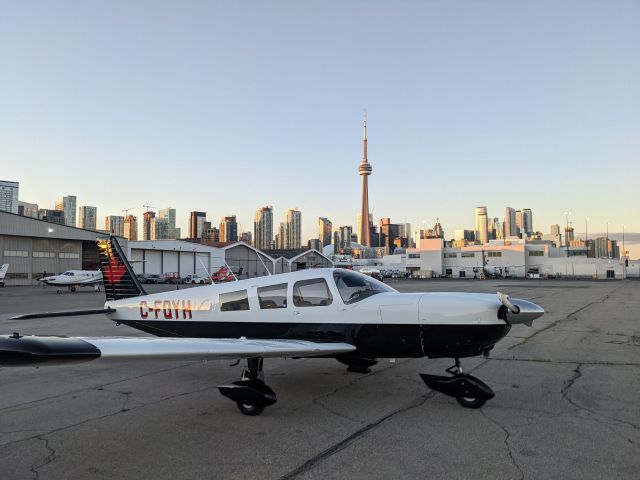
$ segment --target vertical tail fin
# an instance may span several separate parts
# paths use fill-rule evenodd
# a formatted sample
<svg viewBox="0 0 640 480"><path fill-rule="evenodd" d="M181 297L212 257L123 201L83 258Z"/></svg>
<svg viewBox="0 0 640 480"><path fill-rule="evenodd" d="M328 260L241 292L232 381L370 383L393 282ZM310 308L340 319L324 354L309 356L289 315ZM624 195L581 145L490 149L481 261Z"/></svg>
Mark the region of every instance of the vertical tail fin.
<svg viewBox="0 0 640 480"><path fill-rule="evenodd" d="M97 244L98 248L104 287L107 300L116 300L138 296L147 294L141 285L132 268L122 250L115 236L111 235L108 239L104 240L98 239Z"/></svg>

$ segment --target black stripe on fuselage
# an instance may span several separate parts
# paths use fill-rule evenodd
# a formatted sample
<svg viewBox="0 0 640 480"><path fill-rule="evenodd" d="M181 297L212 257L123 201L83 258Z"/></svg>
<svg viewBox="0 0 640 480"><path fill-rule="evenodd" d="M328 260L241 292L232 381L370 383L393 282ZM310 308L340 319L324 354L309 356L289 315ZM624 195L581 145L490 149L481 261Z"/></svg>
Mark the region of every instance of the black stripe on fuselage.
<svg viewBox="0 0 640 480"><path fill-rule="evenodd" d="M157 336L166 337L210 338L288 339L321 342L344 342L357 346L356 354L366 357L388 357L395 358L427 356L431 358L444 357L461 357L478 355L492 346L507 334L510 328L509 324L475 325L455 325L377 324L308 323L234 322L170 321L116 320L121 323Z"/></svg>

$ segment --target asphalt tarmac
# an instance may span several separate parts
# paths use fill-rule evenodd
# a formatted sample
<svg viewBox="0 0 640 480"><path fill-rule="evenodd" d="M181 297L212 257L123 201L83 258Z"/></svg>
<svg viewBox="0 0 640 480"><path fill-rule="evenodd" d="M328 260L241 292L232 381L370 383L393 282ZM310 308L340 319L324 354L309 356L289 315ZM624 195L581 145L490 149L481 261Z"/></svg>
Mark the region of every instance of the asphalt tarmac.
<svg viewBox="0 0 640 480"><path fill-rule="evenodd" d="M4 479L177 479L224 478L253 479L424 479L542 479L637 479L640 472L640 281L401 280L390 283L401 291L500 291L541 304L547 313L530 328L518 324L487 358L463 359L463 367L489 384L497 395L479 410L464 409L453 399L427 389L417 373L443 373L451 360L408 359L383 360L366 375L346 372L345 367L332 359L272 360L265 361L266 381L278 394L278 403L257 417L247 417L217 392L216 385L238 379L243 365L229 367L227 362L90 363L74 366L0 368L0 477ZM102 316L11 321L6 318L24 312L101 307L105 297L88 289L59 295L54 290L37 287L8 287L0 290L0 333L85 335L144 335L124 326L118 326ZM169 287L152 286L153 291Z"/></svg>

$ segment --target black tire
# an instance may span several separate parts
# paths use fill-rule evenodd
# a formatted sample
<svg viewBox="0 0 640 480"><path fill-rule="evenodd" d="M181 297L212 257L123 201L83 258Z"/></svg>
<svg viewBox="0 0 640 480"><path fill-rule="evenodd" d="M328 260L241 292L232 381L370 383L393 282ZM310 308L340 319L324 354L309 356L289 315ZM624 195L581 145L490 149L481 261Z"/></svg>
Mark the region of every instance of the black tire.
<svg viewBox="0 0 640 480"><path fill-rule="evenodd" d="M70 291L73 292L77 291L76 290L76 288L74 287L70 287Z"/></svg>
<svg viewBox="0 0 640 480"><path fill-rule="evenodd" d="M260 415L264 411L265 407L263 406L261 407L241 402L237 402L237 405L240 411L245 415L251 416L255 416Z"/></svg>
<svg viewBox="0 0 640 480"><path fill-rule="evenodd" d="M477 409L481 407L485 404L487 400L478 398L468 397L456 397L456 401L462 406L466 408Z"/></svg>

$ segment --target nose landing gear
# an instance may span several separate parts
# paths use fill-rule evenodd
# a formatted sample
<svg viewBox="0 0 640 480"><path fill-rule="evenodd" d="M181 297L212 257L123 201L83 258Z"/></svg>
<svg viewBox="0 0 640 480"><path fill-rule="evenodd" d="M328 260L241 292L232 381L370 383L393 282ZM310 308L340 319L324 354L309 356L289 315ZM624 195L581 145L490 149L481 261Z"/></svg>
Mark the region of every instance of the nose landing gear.
<svg viewBox="0 0 640 480"><path fill-rule="evenodd" d="M446 370L452 376L444 376L424 374L420 374L421 378L429 388L440 392L446 395L454 397L459 404L467 408L479 408L495 395L491 388L485 383L472 375L463 373L460 361L457 357L454 365Z"/></svg>

